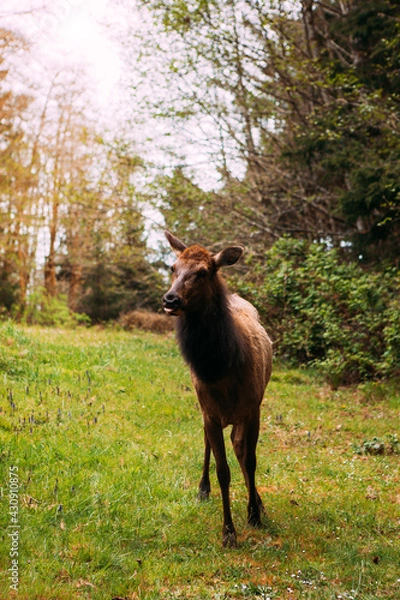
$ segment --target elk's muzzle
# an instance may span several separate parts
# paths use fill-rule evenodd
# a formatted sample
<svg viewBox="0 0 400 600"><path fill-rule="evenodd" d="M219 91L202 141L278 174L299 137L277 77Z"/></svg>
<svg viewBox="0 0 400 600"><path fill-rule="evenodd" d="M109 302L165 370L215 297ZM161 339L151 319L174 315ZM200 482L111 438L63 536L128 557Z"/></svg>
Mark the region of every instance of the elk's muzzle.
<svg viewBox="0 0 400 600"><path fill-rule="evenodd" d="M173 316L177 315L181 312L182 306L182 301L180 297L176 293L172 292L167 292L163 298L163 308L166 314Z"/></svg>

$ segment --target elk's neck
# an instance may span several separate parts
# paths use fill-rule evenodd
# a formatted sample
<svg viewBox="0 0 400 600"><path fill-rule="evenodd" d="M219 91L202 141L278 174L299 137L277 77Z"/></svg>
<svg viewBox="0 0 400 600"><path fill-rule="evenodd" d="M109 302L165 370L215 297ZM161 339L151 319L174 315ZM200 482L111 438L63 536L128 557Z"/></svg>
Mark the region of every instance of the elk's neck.
<svg viewBox="0 0 400 600"><path fill-rule="evenodd" d="M239 336L234 323L228 303L228 297L224 290L210 303L199 311L179 315L177 323L177 335L180 348L184 358L199 379L208 383L212 383L224 378L240 359L241 354Z"/></svg>

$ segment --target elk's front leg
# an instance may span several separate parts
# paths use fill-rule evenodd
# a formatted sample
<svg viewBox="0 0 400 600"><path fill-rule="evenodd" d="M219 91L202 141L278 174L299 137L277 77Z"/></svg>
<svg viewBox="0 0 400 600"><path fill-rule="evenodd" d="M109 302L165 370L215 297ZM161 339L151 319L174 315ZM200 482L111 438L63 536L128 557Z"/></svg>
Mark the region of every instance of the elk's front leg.
<svg viewBox="0 0 400 600"><path fill-rule="evenodd" d="M200 481L199 487L199 491L198 496L200 500L204 500L208 499L211 489L209 476L210 456L210 445L205 428L204 429L204 441L205 445L204 460L202 477Z"/></svg>
<svg viewBox="0 0 400 600"><path fill-rule="evenodd" d="M208 418L205 422L205 429L207 437L215 458L217 474L222 496L223 508L223 521L222 540L223 546L233 547L237 547L237 538L235 529L233 524L230 507L229 489L230 483L230 470L227 461L223 433L221 425Z"/></svg>

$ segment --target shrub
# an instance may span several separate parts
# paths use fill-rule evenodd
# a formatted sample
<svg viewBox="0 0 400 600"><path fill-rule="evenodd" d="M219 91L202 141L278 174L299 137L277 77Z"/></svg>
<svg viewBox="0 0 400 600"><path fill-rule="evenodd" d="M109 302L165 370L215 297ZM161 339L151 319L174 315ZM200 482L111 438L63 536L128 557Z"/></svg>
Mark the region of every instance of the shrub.
<svg viewBox="0 0 400 600"><path fill-rule="evenodd" d="M126 330L131 330L136 328L157 333L166 333L172 331L174 328L173 319L162 314L143 310L136 310L123 314L119 320L120 325Z"/></svg>
<svg viewBox="0 0 400 600"><path fill-rule="evenodd" d="M367 379L397 375L400 371L400 304L398 297L400 278L398 269L391 268L383 272L367 272L357 263L345 262L339 249L329 249L325 244L282 238L266 253L264 263L256 269L254 282L241 284L241 293L256 305L267 328L274 339L278 354L294 363L309 363L318 364L333 387L344 384L353 384Z"/></svg>
<svg viewBox="0 0 400 600"><path fill-rule="evenodd" d="M75 313L69 309L66 297L62 295L54 297L49 296L44 288L39 288L29 295L27 302L21 317L21 321L30 325L34 324L44 326L67 327L74 327L80 324L85 324L90 321L86 315Z"/></svg>

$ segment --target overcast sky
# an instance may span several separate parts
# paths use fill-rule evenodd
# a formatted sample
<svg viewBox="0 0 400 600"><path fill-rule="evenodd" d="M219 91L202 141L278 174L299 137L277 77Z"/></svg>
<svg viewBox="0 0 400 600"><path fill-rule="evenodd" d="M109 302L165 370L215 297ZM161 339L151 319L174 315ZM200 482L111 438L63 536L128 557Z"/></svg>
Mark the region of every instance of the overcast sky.
<svg viewBox="0 0 400 600"><path fill-rule="evenodd" d="M210 148L201 141L211 125L206 120L198 125L192 121L186 125L179 123L175 125L152 117L137 104L144 97L157 98L158 94L168 94L158 75L160 56L146 56L146 63L140 65L137 58L142 50L140 36L135 39L135 34L145 35L152 27L151 19L146 20L144 11L139 14L134 0L0 0L0 27L9 27L24 34L32 46L20 65L20 81L40 89L44 100L57 73L57 81L72 81L68 77L79 71L79 81L89 94L90 104L97 123L117 135L122 135L133 141L137 152L144 158L151 161L162 172L166 173L176 164L187 164L198 182L205 188L218 187L219 176L209 157ZM177 155L174 159L165 151L166 147L172 149ZM210 134L210 141L215 133L214 129Z"/></svg>
<svg viewBox="0 0 400 600"><path fill-rule="evenodd" d="M50 81L56 72L72 72L78 69L86 73L86 84L93 90L95 99L102 108L115 101L121 74L121 63L118 43L113 39L114 31L113 26L120 17L113 3L108 0L1 0L0 17L0 26L18 30L25 35L31 44L30 57L31 77L36 78L32 70L37 72L37 76L43 77L42 84L46 86L46 78Z"/></svg>

